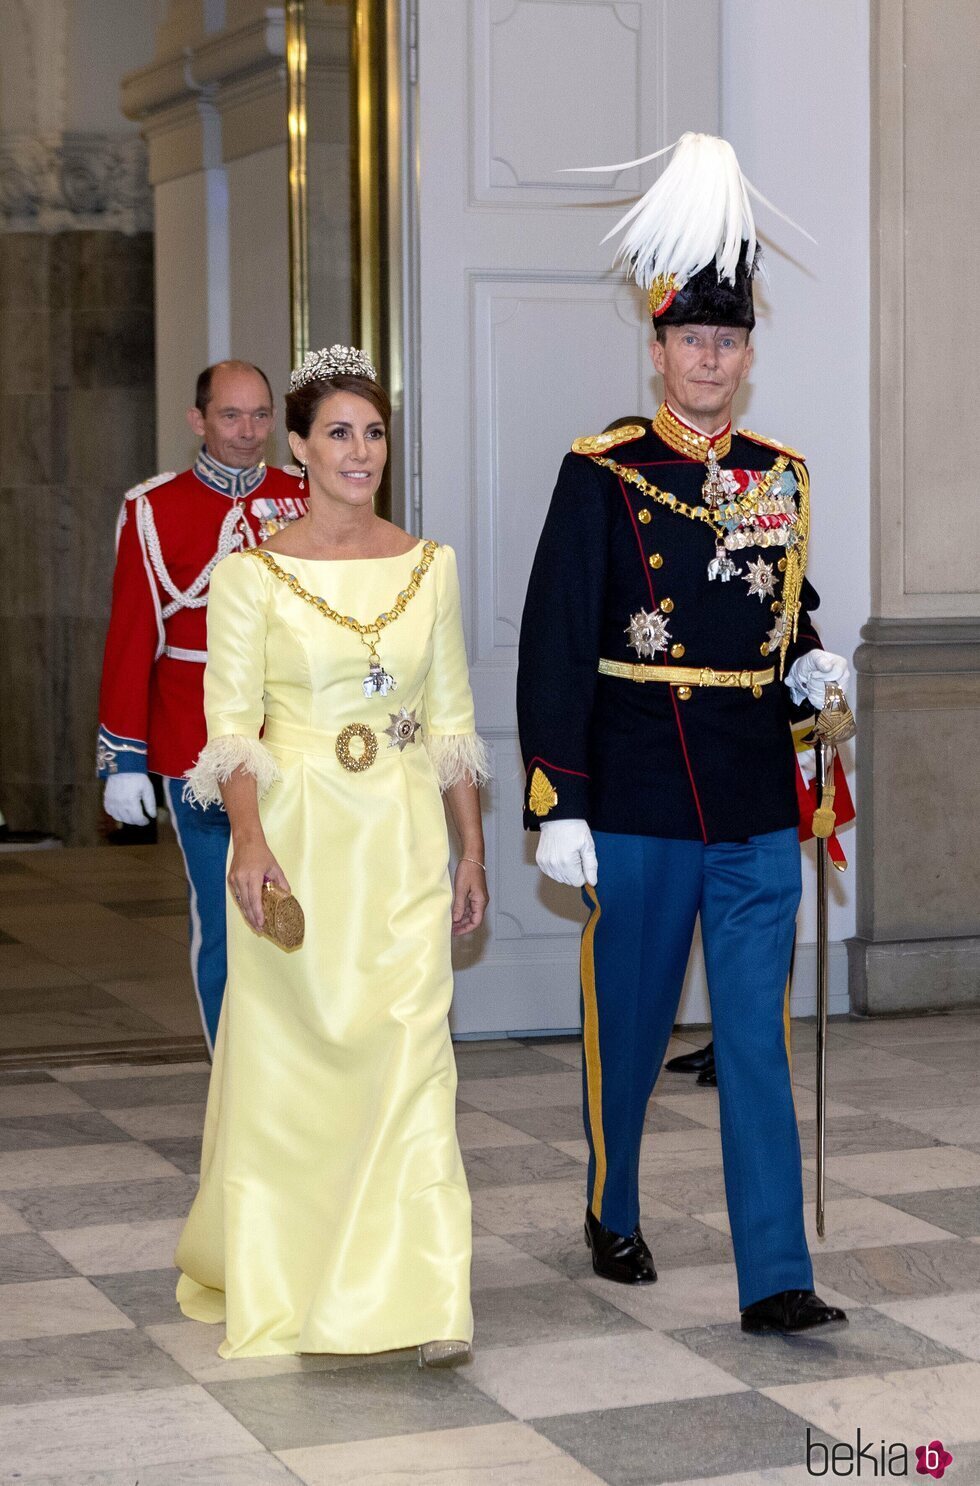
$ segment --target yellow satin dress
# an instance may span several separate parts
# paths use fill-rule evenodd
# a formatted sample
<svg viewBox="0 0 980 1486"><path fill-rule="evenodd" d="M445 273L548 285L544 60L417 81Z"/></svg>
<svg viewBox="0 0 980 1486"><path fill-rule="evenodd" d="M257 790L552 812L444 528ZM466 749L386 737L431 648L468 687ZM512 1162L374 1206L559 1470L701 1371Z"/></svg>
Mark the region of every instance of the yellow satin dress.
<svg viewBox="0 0 980 1486"><path fill-rule="evenodd" d="M200 1187L177 1248L178 1300L184 1315L226 1327L219 1353L226 1358L289 1353L373 1353L439 1339L471 1340L471 1211L455 1129L456 1074L447 1018L452 994L450 849L440 789L465 776L486 777L485 754L474 728L454 553L442 545L401 616L380 635L379 656L398 687L387 696L363 694L369 654L356 635L325 618L254 554L236 553L217 565L210 584L205 701L209 739L187 787L200 802L219 798L217 786L238 766L256 775L266 841L306 914L305 942L289 953L252 931L228 897L228 983L217 1040L204 1131ZM279 569L341 612L364 621L389 610L427 554L422 544L404 557L336 561L275 557ZM367 725L378 743L375 762L355 773L339 761L338 734L350 723ZM403 746L386 731L403 710L421 726ZM365 749L359 738L348 745L348 760Z"/></svg>

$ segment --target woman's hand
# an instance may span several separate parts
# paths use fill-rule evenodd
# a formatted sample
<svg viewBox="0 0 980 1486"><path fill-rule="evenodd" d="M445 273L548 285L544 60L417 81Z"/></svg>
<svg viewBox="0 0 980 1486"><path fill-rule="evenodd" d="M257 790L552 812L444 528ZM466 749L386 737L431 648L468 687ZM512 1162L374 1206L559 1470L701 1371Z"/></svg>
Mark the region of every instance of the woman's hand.
<svg viewBox="0 0 980 1486"><path fill-rule="evenodd" d="M285 876L263 837L247 839L239 843L233 836L233 853L228 875L229 887L246 921L253 930L260 933L264 927L263 884L267 881L272 882L289 892L290 888Z"/></svg>
<svg viewBox="0 0 980 1486"><path fill-rule="evenodd" d="M482 923L489 900L485 870L475 862L460 859L456 868L452 909L452 936L462 936L472 933Z"/></svg>

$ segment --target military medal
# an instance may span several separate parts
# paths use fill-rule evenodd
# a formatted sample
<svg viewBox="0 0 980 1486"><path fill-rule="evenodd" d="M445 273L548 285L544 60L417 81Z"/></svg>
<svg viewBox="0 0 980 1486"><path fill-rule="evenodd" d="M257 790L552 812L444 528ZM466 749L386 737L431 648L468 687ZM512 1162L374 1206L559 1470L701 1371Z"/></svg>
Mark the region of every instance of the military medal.
<svg viewBox="0 0 980 1486"><path fill-rule="evenodd" d="M666 620L661 613L641 610L631 617L630 624L624 632L628 637L628 642L641 658L652 658L657 652L666 652L670 636Z"/></svg>
<svg viewBox="0 0 980 1486"><path fill-rule="evenodd" d="M778 616L767 634L768 648L770 655L780 647L786 627L786 617L784 613Z"/></svg>

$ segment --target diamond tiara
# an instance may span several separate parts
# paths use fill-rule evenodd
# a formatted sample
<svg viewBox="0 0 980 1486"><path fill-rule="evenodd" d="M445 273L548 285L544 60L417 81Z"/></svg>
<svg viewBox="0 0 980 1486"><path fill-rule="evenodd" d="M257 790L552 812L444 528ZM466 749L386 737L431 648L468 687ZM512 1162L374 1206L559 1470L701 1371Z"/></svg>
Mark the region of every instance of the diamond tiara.
<svg viewBox="0 0 980 1486"><path fill-rule="evenodd" d="M341 375L363 377L377 382L376 368L366 352L355 347L336 344L328 348L308 352L301 366L291 373L289 390L294 391L310 382Z"/></svg>

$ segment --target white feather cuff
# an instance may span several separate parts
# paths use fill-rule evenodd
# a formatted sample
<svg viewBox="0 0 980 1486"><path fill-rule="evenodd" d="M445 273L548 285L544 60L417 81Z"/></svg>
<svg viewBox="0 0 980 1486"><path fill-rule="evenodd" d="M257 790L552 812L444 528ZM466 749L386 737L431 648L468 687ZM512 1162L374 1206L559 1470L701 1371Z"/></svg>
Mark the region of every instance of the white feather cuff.
<svg viewBox="0 0 980 1486"><path fill-rule="evenodd" d="M204 806L222 803L219 785L227 782L238 768L255 778L260 800L281 777L279 765L269 751L259 740L236 734L212 738L201 752L195 765L185 776L186 782L182 792L184 801Z"/></svg>
<svg viewBox="0 0 980 1486"><path fill-rule="evenodd" d="M436 735L428 734L425 739L425 745L436 772L440 788L444 792L464 780L481 786L493 777L488 751L482 739L475 732L468 734Z"/></svg>

